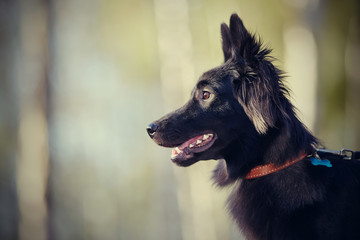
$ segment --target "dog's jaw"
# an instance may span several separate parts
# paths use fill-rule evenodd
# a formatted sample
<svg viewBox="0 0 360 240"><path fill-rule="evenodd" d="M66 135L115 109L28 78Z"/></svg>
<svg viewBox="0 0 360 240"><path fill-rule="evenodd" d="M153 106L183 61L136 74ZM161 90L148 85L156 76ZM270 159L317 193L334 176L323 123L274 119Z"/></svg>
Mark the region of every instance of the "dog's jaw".
<svg viewBox="0 0 360 240"><path fill-rule="evenodd" d="M171 159L173 162L181 166L188 166L198 161L194 159L194 154L200 153L205 151L212 147L212 146L215 142L218 136L214 133L207 133L192 138L183 143L172 150Z"/></svg>

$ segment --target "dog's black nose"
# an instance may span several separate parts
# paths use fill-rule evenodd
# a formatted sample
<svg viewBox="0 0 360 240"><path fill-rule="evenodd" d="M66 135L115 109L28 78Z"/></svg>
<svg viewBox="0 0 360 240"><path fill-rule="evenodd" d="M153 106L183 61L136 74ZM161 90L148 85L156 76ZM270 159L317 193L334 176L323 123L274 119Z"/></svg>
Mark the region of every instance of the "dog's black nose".
<svg viewBox="0 0 360 240"><path fill-rule="evenodd" d="M148 125L147 129L146 129L150 137L153 138L154 135L158 128L158 125L154 123L152 123Z"/></svg>

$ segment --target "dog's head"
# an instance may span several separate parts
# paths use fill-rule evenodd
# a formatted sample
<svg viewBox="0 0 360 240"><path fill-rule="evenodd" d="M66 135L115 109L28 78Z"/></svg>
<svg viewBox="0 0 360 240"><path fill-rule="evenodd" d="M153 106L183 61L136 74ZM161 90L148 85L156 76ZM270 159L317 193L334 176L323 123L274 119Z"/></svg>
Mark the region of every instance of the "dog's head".
<svg viewBox="0 0 360 240"><path fill-rule="evenodd" d="M222 45L224 56L224 63L219 66L204 73L199 79L192 93L191 99L182 107L154 122L149 125L147 130L151 138L158 144L165 147L173 147L171 159L180 166L187 166L201 160L225 158L224 153L227 147L231 146L236 140L250 136L261 136L266 134L270 128L274 128L287 117L286 112L287 101L285 96L286 90L282 85L280 71L272 64L269 56L270 50L263 48L258 40L246 30L241 19L234 13L230 19L229 28L224 22L221 26Z"/></svg>

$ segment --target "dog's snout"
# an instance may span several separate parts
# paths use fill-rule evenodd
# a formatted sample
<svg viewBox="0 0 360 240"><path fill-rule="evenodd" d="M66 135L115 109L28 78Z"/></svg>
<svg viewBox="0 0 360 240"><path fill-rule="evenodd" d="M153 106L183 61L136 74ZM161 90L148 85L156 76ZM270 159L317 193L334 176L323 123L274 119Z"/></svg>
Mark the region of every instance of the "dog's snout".
<svg viewBox="0 0 360 240"><path fill-rule="evenodd" d="M159 127L158 125L154 123L150 123L147 128L148 129L146 129L150 137L153 138L153 137L155 133Z"/></svg>

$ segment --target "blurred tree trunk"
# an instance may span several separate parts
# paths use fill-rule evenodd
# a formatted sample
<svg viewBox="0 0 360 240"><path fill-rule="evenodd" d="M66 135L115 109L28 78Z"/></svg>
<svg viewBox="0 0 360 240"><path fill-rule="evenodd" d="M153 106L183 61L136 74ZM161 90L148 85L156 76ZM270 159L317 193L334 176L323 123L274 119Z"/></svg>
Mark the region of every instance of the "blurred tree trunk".
<svg viewBox="0 0 360 240"><path fill-rule="evenodd" d="M44 7L47 14L46 15L47 26L46 33L46 39L47 43L45 51L46 51L46 63L44 85L44 97L45 105L43 110L48 124L47 128L48 132L48 144L51 144L51 129L50 127L54 109L53 108L52 94L53 92L51 87L53 82L54 67L54 57L55 51L54 46L55 42L55 38L54 34L55 30L55 11L54 7L56 0L44 0ZM45 224L46 232L48 240L52 240L56 239L54 229L54 224L55 224L53 204L54 204L54 192L52 183L54 178L54 170L52 166L52 155L49 147L48 156L48 176L46 184L46 188L45 192L47 212L47 218Z"/></svg>
<svg viewBox="0 0 360 240"><path fill-rule="evenodd" d="M354 0L342 1L330 0L325 3L324 10L324 17L319 29L318 35L319 45L319 84L318 93L319 97L318 110L318 120L316 130L318 136L327 147L338 149L343 147L356 149L360 149L360 99L358 91L360 86L359 59L359 31L360 27L359 20L359 2Z"/></svg>
<svg viewBox="0 0 360 240"><path fill-rule="evenodd" d="M18 11L15 42L16 48L12 65L14 69L12 78L14 93L17 100L17 106L18 122L16 132L17 136L16 157L16 184L19 210L20 214L19 223L19 239L25 240L30 239L42 240L47 238L47 208L45 196L48 173L48 137L46 111L47 101L46 94L47 96L46 88L48 80L47 68L48 66L48 50L47 7L44 0L19 0L17 9Z"/></svg>
<svg viewBox="0 0 360 240"><path fill-rule="evenodd" d="M0 113L2 113L0 116L0 239L18 239L18 212L15 182L15 160L17 121L16 99L11 91L13 88L11 77L13 69L13 53L15 49L14 43L15 37L15 32L14 27L17 23L16 1L10 0L0 0L0 55L1 59L0 66Z"/></svg>

